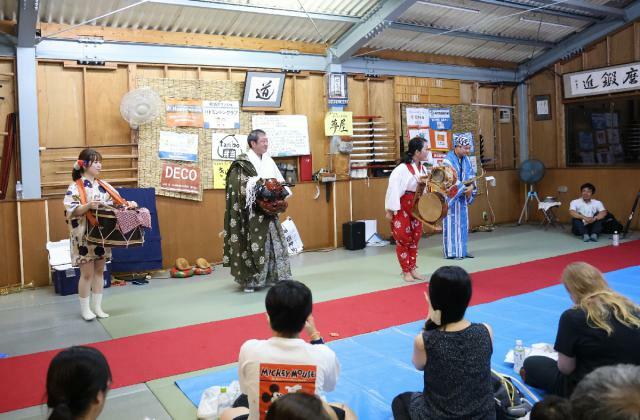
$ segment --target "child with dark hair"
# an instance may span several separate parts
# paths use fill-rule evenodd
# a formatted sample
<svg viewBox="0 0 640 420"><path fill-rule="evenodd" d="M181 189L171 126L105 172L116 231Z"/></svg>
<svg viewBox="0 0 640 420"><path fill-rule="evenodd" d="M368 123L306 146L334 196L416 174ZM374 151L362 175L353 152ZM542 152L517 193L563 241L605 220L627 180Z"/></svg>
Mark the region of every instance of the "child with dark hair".
<svg viewBox="0 0 640 420"><path fill-rule="evenodd" d="M301 392L287 394L274 401L270 407L264 420L336 420L340 417L336 414L335 406L327 403L323 401L317 396ZM341 405L346 413L345 417L347 420L356 418L348 407Z"/></svg>
<svg viewBox="0 0 640 420"><path fill-rule="evenodd" d="M408 392L398 395L392 402L394 419L443 419L495 420L496 414L491 378L492 331L488 324L473 323L463 318L473 293L470 277L466 271L456 266L444 266L435 271L431 277L429 285L429 294L424 293L429 309L428 319L422 332L415 337L412 361L417 370L424 371L424 387L422 392Z"/></svg>
<svg viewBox="0 0 640 420"><path fill-rule="evenodd" d="M89 223L96 225L97 222L93 212L101 206L114 204L125 205L131 208L137 207L137 203L125 201L110 184L98 178L102 168L102 156L98 151L89 148L81 151L72 171L72 181L64 197L65 214L69 228L72 264L80 268L80 279L78 285L78 291L82 316L87 322L97 317L106 318L110 316L102 310L103 280L105 264L111 257L111 248L89 243L86 237L87 227ZM90 306L90 292L92 303Z"/></svg>
<svg viewBox="0 0 640 420"><path fill-rule="evenodd" d="M93 420L99 416L104 406L106 395L112 379L108 363L102 353L92 347L74 346L62 351L55 356L49 365L46 384L47 394L47 406L52 410L48 420L71 420L76 419Z"/></svg>
<svg viewBox="0 0 640 420"><path fill-rule="evenodd" d="M547 395L539 402L535 404L530 414L530 420L572 420L570 403L567 399L553 395Z"/></svg>
<svg viewBox="0 0 640 420"><path fill-rule="evenodd" d="M234 405L235 408L224 411L222 419L247 418L253 420L263 418L270 404L283 395L294 392L306 392L322 396L326 392L330 392L335 388L340 368L336 355L324 342L315 325L312 313L312 294L308 287L299 281L286 280L277 283L269 289L265 299L265 304L269 322L273 336L266 340L249 339L241 347L239 357L239 383L243 394ZM270 378L286 370L292 370L302 377L311 379L294 384L286 384L286 374L281 383L270 383ZM303 329L311 339L309 344L299 337ZM345 418L345 410L334 408L339 418Z"/></svg>

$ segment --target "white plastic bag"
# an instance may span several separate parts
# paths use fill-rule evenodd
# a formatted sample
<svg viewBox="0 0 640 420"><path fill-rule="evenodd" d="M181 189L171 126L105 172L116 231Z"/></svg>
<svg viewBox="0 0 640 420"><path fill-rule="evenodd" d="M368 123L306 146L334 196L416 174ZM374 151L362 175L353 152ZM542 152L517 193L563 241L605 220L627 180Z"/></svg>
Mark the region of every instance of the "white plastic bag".
<svg viewBox="0 0 640 420"><path fill-rule="evenodd" d="M230 408L235 400L240 396L240 389L238 381L233 381L228 387L214 386L206 389L203 393L197 411L197 418L204 420L214 420L218 419L220 415L226 408Z"/></svg>
<svg viewBox="0 0 640 420"><path fill-rule="evenodd" d="M287 219L281 223L282 227L286 242L287 242L289 255L297 255L303 251L303 243L301 239L298 231L293 221L289 216Z"/></svg>

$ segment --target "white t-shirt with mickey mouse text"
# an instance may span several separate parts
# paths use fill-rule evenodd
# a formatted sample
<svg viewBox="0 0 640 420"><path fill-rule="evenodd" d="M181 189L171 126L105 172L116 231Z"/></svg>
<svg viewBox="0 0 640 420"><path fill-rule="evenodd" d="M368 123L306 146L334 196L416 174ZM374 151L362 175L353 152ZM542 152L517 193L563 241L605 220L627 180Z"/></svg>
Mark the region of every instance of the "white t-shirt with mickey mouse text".
<svg viewBox="0 0 640 420"><path fill-rule="evenodd" d="M327 346L323 344L310 344L301 339L292 339L275 337L265 340L258 340L254 339L246 341L241 347L239 355L239 382L241 391L248 396L250 413L249 420L256 420L260 418L260 401L264 398L276 398L275 393L283 394L296 391L296 387L290 385L288 390L284 384L274 391L265 392L260 390L261 364L264 370L265 364L275 365L308 366L315 366L315 393L322 397L324 393L334 390L339 375L340 367L336 354Z"/></svg>

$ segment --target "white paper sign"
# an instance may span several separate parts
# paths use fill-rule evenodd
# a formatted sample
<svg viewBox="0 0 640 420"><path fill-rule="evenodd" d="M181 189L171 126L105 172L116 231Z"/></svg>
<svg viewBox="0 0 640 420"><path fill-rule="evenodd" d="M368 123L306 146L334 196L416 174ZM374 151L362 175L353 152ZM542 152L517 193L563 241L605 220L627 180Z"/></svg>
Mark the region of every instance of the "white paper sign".
<svg viewBox="0 0 640 420"><path fill-rule="evenodd" d="M252 125L253 129L261 129L265 132L269 141L268 153L272 156L290 156L309 155L310 151L307 118L305 115L252 115Z"/></svg>
<svg viewBox="0 0 640 420"><path fill-rule="evenodd" d="M280 92L280 78L274 77L255 75L250 80L249 92L256 94L250 99L254 101L258 100L265 104L277 104L279 97L278 92Z"/></svg>
<svg viewBox="0 0 640 420"><path fill-rule="evenodd" d="M425 128L418 128L416 129L409 129L409 139L411 139L415 137L421 137L425 139L427 144L427 148L431 148L430 131L429 129Z"/></svg>
<svg viewBox="0 0 640 420"><path fill-rule="evenodd" d="M169 160L178 160L183 161L196 162L198 154L198 134L180 133L165 131L160 131L159 148L159 158Z"/></svg>
<svg viewBox="0 0 640 420"><path fill-rule="evenodd" d="M429 109L425 108L406 108L406 117L408 126L412 126L429 127Z"/></svg>
<svg viewBox="0 0 640 420"><path fill-rule="evenodd" d="M640 88L640 63L634 63L620 66L604 68L569 74L563 76L565 98L569 98L583 96L597 95L621 91L635 90Z"/></svg>
<svg viewBox="0 0 640 420"><path fill-rule="evenodd" d="M212 135L212 160L234 160L247 151L247 135L233 134L214 132Z"/></svg>
<svg viewBox="0 0 640 420"><path fill-rule="evenodd" d="M239 129L240 127L240 114L239 101L202 101L203 111L204 128Z"/></svg>

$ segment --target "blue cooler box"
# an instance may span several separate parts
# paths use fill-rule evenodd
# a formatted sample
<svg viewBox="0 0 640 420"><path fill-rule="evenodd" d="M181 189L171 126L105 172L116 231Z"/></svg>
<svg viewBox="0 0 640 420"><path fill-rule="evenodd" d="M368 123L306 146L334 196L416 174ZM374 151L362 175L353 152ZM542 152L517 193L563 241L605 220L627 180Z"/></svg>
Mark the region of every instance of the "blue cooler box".
<svg viewBox="0 0 640 420"><path fill-rule="evenodd" d="M78 286L80 275L80 270L76 267L65 269L61 269L52 268L52 277L55 293L64 296L78 293ZM111 285L111 263L107 262L105 265L104 276L104 287L108 289Z"/></svg>

